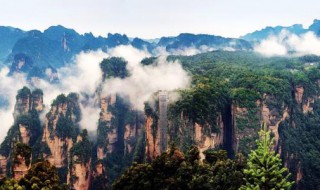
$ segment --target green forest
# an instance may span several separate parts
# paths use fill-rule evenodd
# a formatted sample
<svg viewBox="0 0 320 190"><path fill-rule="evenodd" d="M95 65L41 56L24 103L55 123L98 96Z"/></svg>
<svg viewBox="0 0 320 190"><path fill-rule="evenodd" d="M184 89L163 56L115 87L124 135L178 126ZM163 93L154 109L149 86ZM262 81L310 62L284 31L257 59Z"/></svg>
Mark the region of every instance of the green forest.
<svg viewBox="0 0 320 190"><path fill-rule="evenodd" d="M80 131L79 122L85 116L81 112L77 93L61 94L52 102L50 112L46 113L49 128L45 130L39 119L39 114L43 114L30 107L28 114L20 113L0 148L0 153L10 158L7 168L7 178L2 178L0 189L68 189L67 178L72 182L79 180L72 171L75 164L91 167L91 173L99 173L96 165L102 165L102 172L90 178L90 189L217 189L225 190L242 189L266 190L277 189L302 189L315 190L320 189L320 140L319 136L320 120L320 57L312 55L305 56L265 57L252 52L236 51L232 52L220 51L213 51L192 56L168 56L166 61L178 61L191 76L192 80L190 88L173 91L181 97L175 102L168 104L168 151L160 154L153 161L147 158L146 148L148 144L146 123L148 119L152 120L152 135L156 140L159 102L152 105L146 102L144 112L133 110L125 98L117 95L115 103L108 106L107 111L113 114L110 120L102 120L104 112L100 112L100 118L97 122L97 135L95 139L90 138L86 130ZM127 62L119 56L103 60L100 65L104 81L112 77L125 78L130 75L126 69ZM63 151L68 156L63 156L62 167L56 168L43 158L53 153L43 139L48 130L48 139L63 139ZM199 141L194 137L196 124L201 126L201 138L221 136L221 142L203 152L198 147ZM28 173L18 181L12 179L11 169L20 156L26 158L26 164L31 166ZM39 88L33 91L26 87L18 91L17 100L41 95L45 96ZM31 133L28 145L21 143L20 124L24 124ZM158 59L154 56L140 61L144 67L151 67L157 64ZM131 129L138 135L133 137L126 133ZM104 151L102 156L98 156L97 149ZM73 142L71 148L67 142ZM105 102L112 102L108 98Z"/></svg>

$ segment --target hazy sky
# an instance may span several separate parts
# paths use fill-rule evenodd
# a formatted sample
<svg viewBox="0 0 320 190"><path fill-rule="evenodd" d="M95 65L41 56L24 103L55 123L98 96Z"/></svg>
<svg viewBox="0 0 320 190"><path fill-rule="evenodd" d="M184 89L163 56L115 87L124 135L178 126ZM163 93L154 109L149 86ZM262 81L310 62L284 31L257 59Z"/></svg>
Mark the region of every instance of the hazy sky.
<svg viewBox="0 0 320 190"><path fill-rule="evenodd" d="M66 27L76 29L79 33L91 32L96 35L106 36L107 33L124 33L131 37L155 38L162 36L169 36L176 35L183 32L215 34L229 37L236 37L263 27L281 25L287 26L296 23L300 23L306 26L310 25L315 18L320 19L319 9L320 5L319 0L237 0L125 0L0 0L0 25L18 27L26 30L35 29L43 30L52 25L56 25L60 24Z"/></svg>

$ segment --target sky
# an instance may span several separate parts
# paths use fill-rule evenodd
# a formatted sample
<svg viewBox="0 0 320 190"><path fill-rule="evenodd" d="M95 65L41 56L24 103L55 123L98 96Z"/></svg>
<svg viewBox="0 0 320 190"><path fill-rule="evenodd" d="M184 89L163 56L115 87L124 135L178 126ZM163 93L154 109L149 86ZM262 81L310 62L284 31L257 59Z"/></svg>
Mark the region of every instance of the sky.
<svg viewBox="0 0 320 190"><path fill-rule="evenodd" d="M279 25L288 26L298 23L308 27L316 18L320 19L319 11L320 1L316 0L305 0L301 1L295 0L214 0L0 0L0 25L17 27L26 30L36 29L43 30L53 25L62 25L68 28L72 28L81 33L91 32L95 35L105 36L109 33L117 33L126 34L130 37L138 37L146 39L157 38L163 36L174 36L184 32L194 33L198 34L201 33L219 35L226 37L238 37L247 33L269 26L275 26Z"/></svg>

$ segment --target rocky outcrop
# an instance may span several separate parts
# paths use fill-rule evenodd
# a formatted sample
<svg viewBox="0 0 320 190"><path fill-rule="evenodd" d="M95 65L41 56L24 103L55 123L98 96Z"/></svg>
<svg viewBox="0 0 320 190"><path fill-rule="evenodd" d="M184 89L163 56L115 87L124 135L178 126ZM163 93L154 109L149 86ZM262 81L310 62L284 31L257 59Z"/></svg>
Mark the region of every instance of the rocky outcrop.
<svg viewBox="0 0 320 190"><path fill-rule="evenodd" d="M22 124L19 124L19 130L22 141L22 143L27 144L29 144L30 138L29 131L26 125Z"/></svg>
<svg viewBox="0 0 320 190"><path fill-rule="evenodd" d="M132 126L129 124L128 123L125 127L124 138L124 154L128 154L132 153L133 150L135 146L137 139L137 133L136 126Z"/></svg>
<svg viewBox="0 0 320 190"><path fill-rule="evenodd" d="M7 170L7 164L8 158L4 156L0 155L0 179L2 179L6 176Z"/></svg>
<svg viewBox="0 0 320 190"><path fill-rule="evenodd" d="M191 142L199 148L200 154L201 159L204 159L204 152L209 149L212 149L219 146L223 144L224 136L224 124L222 114L219 114L216 119L214 127L207 123L205 124L193 123L182 111L180 114L173 118L168 119L167 107L167 103L170 102L170 98L167 93L161 91L157 94L159 101L156 103L154 108L148 108L147 107L148 111L146 111L147 117L145 123L145 128L146 146L145 151L146 157L149 161L154 159L162 153L168 150L161 147L166 147L169 142L174 142L177 147L183 148L186 144ZM165 142L165 146L161 142L161 141ZM216 128L216 131L213 131L213 128Z"/></svg>
<svg viewBox="0 0 320 190"><path fill-rule="evenodd" d="M297 86L295 89L295 98L297 103L301 104L303 100L304 87L302 86Z"/></svg>
<svg viewBox="0 0 320 190"><path fill-rule="evenodd" d="M315 98L313 97L307 97L309 98L305 98L307 99L303 101L303 103L302 107L303 113L312 112L313 112L313 107L315 100Z"/></svg>
<svg viewBox="0 0 320 190"><path fill-rule="evenodd" d="M26 94L26 96L17 97L16 104L15 103L14 117L16 118L20 115L25 115L29 112L30 108L30 105L31 93L29 94L30 93Z"/></svg>
<svg viewBox="0 0 320 190"><path fill-rule="evenodd" d="M20 90L19 90L17 95L16 98L16 102L14 112L14 117L16 118L20 115L27 115L30 111L31 110L37 110L35 111L40 112L42 111L44 107L43 102L43 92L39 89L37 89L31 92L29 88L25 87Z"/></svg>
<svg viewBox="0 0 320 190"><path fill-rule="evenodd" d="M66 117L66 112L68 107L68 103L62 103L52 106L52 107L50 111L45 119L45 123L43 132L42 141L44 143L49 147L50 151L50 153L44 153L46 159L52 164L59 168L67 166L66 160L68 157L69 151L71 148L73 144L72 138L70 137L59 137L56 130L57 128L57 124L59 120L60 117ZM64 126L62 127L66 127L68 126Z"/></svg>
<svg viewBox="0 0 320 190"><path fill-rule="evenodd" d="M147 160L152 160L156 158L156 157L160 155L159 147L157 138L154 131L156 130L156 127L154 123L154 119L150 116L148 116L146 120L145 128L146 138L146 154Z"/></svg>
<svg viewBox="0 0 320 190"><path fill-rule="evenodd" d="M31 102L31 108L37 110L39 112L41 112L44 108L43 99L43 95L41 91L37 91L39 92L33 92Z"/></svg>
<svg viewBox="0 0 320 190"><path fill-rule="evenodd" d="M111 124L113 116L111 111L109 111L109 107L115 104L116 100L116 95L112 95L102 98L100 98L100 107L101 109L99 122L104 124L103 128L108 131L105 135L106 141L106 147L98 147L97 152L98 156L99 154L100 159L103 159L106 155L106 153L112 153L115 149L115 145L118 139L117 140L118 134L117 127Z"/></svg>
<svg viewBox="0 0 320 190"><path fill-rule="evenodd" d="M15 180L19 180L26 175L31 166L31 163L27 164L26 162L26 158L25 157L21 155L17 155L17 156L14 163L13 168L13 176Z"/></svg>
<svg viewBox="0 0 320 190"><path fill-rule="evenodd" d="M223 133L210 133L212 132L206 133L205 130L209 130L210 132L210 126L208 125L202 126L196 123L195 122L194 129L194 140L199 150L200 154L201 161L202 160L205 158L204 152L209 149L212 149L222 144L223 142ZM221 127L223 128L223 124Z"/></svg>
<svg viewBox="0 0 320 190"><path fill-rule="evenodd" d="M16 98L16 102L13 114L15 120L13 125L11 129L8 133L8 136L3 143L4 146L1 146L0 165L0 176L5 176L8 171L7 170L8 161L13 159L13 155L16 154L15 150L15 146L17 143L21 143L32 146L35 142L39 134L40 122L38 115L43 109L43 94L41 90L37 89L31 92L29 88L24 87L18 91ZM31 159L21 156L23 155L16 155L15 162L12 167L13 171L12 172L15 178L15 179L19 179L25 175L30 167L30 163L26 164L24 159Z"/></svg>
<svg viewBox="0 0 320 190"><path fill-rule="evenodd" d="M87 190L89 189L91 173L91 168L90 170L91 165L91 161L90 161L87 163L82 163L78 161L78 157L76 156L75 156L72 158L74 163L72 166L71 171L71 175L70 179L69 177L67 178L71 181L67 182L70 183L72 187L72 189L79 190Z"/></svg>

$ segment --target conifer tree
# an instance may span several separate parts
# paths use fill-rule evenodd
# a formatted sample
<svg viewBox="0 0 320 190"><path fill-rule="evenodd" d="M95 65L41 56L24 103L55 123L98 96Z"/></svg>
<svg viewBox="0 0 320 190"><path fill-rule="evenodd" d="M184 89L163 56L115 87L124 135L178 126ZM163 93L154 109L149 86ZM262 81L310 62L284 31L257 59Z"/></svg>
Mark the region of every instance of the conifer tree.
<svg viewBox="0 0 320 190"><path fill-rule="evenodd" d="M244 170L246 185L241 186L240 190L275 190L279 189L288 190L290 189L294 182L290 182L289 179L290 175L287 168L282 167L282 162L280 157L272 148L274 139L270 137L270 131L267 131L265 123L262 130L260 130L259 135L260 138L257 141L257 149L252 151L249 155L247 166Z"/></svg>

